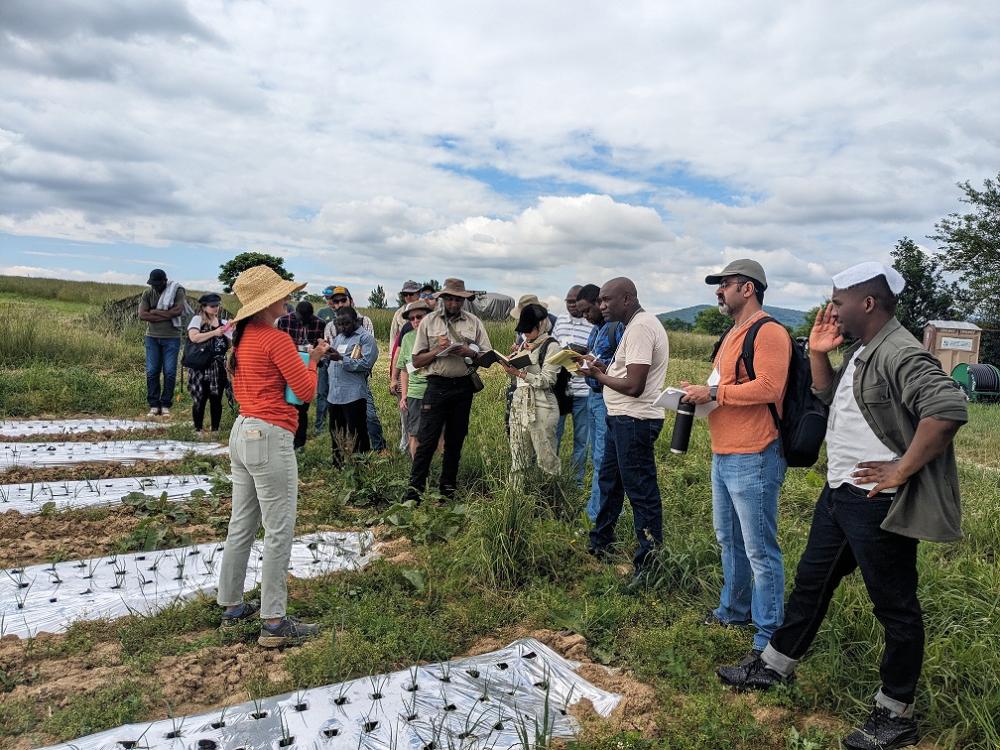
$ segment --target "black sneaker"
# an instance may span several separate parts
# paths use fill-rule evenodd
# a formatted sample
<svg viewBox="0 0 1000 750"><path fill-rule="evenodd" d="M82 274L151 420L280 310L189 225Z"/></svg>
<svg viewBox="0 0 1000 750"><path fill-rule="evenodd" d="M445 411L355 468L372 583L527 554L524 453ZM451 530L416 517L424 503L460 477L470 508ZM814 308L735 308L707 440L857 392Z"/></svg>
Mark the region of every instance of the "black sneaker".
<svg viewBox="0 0 1000 750"><path fill-rule="evenodd" d="M914 719L895 716L884 706L876 705L862 726L854 730L842 740L844 747L853 750L895 750L915 745L919 740L917 724Z"/></svg>
<svg viewBox="0 0 1000 750"><path fill-rule="evenodd" d="M251 601L242 603L242 608L233 614L223 612L220 628L226 628L233 627L253 618L259 613L260 605L258 601Z"/></svg>
<svg viewBox="0 0 1000 750"><path fill-rule="evenodd" d="M275 626L262 625L258 641L259 646L270 648L277 648L292 645L299 645L309 638L316 636L319 632L319 625L304 623L295 618L286 616Z"/></svg>
<svg viewBox="0 0 1000 750"><path fill-rule="evenodd" d="M784 677L777 672L767 667L761 658L761 651L753 650L737 665L719 667L716 672L722 683L732 688L738 692L742 692L754 690L765 691L776 685L786 685L794 681L794 676Z"/></svg>
<svg viewBox="0 0 1000 750"><path fill-rule="evenodd" d="M735 627L739 628L751 625L751 620L739 621L724 621L718 618L713 610L709 609L701 623L706 626L719 626L724 628Z"/></svg>
<svg viewBox="0 0 1000 750"><path fill-rule="evenodd" d="M599 561L604 562L608 561L613 557L614 553L611 546L600 547L588 546L587 553Z"/></svg>

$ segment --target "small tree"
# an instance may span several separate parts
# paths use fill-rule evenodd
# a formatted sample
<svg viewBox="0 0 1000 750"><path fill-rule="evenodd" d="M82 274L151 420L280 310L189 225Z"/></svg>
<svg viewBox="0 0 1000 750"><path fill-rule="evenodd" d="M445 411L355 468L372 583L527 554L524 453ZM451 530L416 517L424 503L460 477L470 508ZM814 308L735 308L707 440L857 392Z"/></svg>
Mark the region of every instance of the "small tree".
<svg viewBox="0 0 1000 750"><path fill-rule="evenodd" d="M692 331L694 325L678 318L667 318L662 321L664 327L667 331L688 332Z"/></svg>
<svg viewBox="0 0 1000 750"><path fill-rule="evenodd" d="M264 253L252 252L239 253L235 258L220 266L221 271L218 278L223 285L223 291L228 294L233 292L232 286L237 276L243 271L254 266L265 265L271 268L285 280L294 280L294 274L286 270L283 265L284 259L280 257Z"/></svg>
<svg viewBox="0 0 1000 750"><path fill-rule="evenodd" d="M929 320L946 320L955 316L953 287L943 279L939 264L934 258L926 254L909 237L902 237L891 252L894 268L904 277L906 285L898 300L896 315L902 324L918 339L922 339L924 328Z"/></svg>
<svg viewBox="0 0 1000 750"><path fill-rule="evenodd" d="M385 292L382 286L378 285L373 289L368 298L369 307L376 309L385 309L387 306L387 302Z"/></svg>
<svg viewBox="0 0 1000 750"><path fill-rule="evenodd" d="M975 189L968 180L957 185L964 195L959 200L971 207L972 211L963 215L953 213L942 219L935 226L937 233L928 237L939 244L938 260L944 271L957 273L964 288L960 290L963 306L968 314L989 326L1000 327L1000 304L995 288L1000 272L1000 173L996 180L985 178L983 190Z"/></svg>
<svg viewBox="0 0 1000 750"><path fill-rule="evenodd" d="M821 310L825 308L826 302L821 306L813 307L804 313L804 318L802 323L791 331L791 335L795 338L808 338L816 317Z"/></svg>
<svg viewBox="0 0 1000 750"><path fill-rule="evenodd" d="M726 316L716 307L709 307L699 312L696 317L693 328L694 332L709 334L719 336L726 332L732 326L732 320Z"/></svg>

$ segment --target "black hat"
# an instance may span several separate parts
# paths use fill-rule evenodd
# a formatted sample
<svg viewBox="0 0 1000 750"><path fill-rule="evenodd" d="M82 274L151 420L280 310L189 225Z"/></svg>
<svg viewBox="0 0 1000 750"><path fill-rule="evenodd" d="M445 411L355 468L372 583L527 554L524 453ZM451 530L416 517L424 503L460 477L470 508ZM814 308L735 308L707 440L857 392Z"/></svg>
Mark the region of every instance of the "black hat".
<svg viewBox="0 0 1000 750"><path fill-rule="evenodd" d="M151 285L159 283L165 283L167 280L167 273L162 269L153 269L150 273L147 284Z"/></svg>
<svg viewBox="0 0 1000 750"><path fill-rule="evenodd" d="M199 304L204 305L209 305L220 304L222 300L220 295L216 293L206 293L198 299Z"/></svg>
<svg viewBox="0 0 1000 750"><path fill-rule="evenodd" d="M547 318L548 314L547 310L539 304L527 304L521 311L517 324L515 328L515 332L524 334L533 330L537 327L539 323Z"/></svg>

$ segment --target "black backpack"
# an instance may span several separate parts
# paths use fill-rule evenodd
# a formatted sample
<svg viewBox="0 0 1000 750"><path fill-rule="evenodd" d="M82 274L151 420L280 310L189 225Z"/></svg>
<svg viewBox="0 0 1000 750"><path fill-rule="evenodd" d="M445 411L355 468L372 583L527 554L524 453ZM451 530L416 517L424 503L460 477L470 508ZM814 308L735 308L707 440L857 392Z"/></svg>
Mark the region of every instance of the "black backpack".
<svg viewBox="0 0 1000 750"><path fill-rule="evenodd" d="M569 391L569 387L571 376L570 372L563 367L561 367L555 383L552 389L557 401L560 415L566 415L572 413L573 403L573 398ZM546 356L551 344L556 344L557 348L562 348L555 339L550 337L539 354L539 367L543 367Z"/></svg>
<svg viewBox="0 0 1000 750"><path fill-rule="evenodd" d="M808 357L802 344L792 339L792 350L785 395L782 404L782 415L780 419L775 404L767 404L780 435L784 457L789 467L810 467L816 462L826 433L828 408L812 391L812 378ZM752 323L744 339L741 354L736 366L736 378L739 379L739 362L743 362L745 372L750 380L757 379L753 365L755 340L760 327L771 322L781 325L772 317L766 316ZM712 357L713 361L726 335L725 333L716 344Z"/></svg>

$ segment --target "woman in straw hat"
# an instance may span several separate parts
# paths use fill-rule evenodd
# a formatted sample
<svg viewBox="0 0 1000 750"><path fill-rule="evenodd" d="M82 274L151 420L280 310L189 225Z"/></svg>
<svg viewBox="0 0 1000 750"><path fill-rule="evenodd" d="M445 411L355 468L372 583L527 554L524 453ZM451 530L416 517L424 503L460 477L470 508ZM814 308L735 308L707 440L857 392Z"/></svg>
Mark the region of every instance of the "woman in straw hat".
<svg viewBox="0 0 1000 750"><path fill-rule="evenodd" d="M286 581L296 515L298 470L293 444L299 416L295 406L286 401L286 385L300 401L309 402L317 389L317 363L329 348L324 340L308 352L308 364L304 363L290 337L274 326L291 294L306 285L284 280L268 266L260 265L243 271L232 286L242 305L236 316L230 365L235 396L241 407L230 434L230 451L233 480L232 510L221 568L217 602L224 607L223 628L252 618L259 612L262 622L258 643L268 648L295 644L319 632L316 625L303 623L286 615L287 594ZM261 523L265 530L261 584L261 604L244 602L244 585L251 548Z"/></svg>

